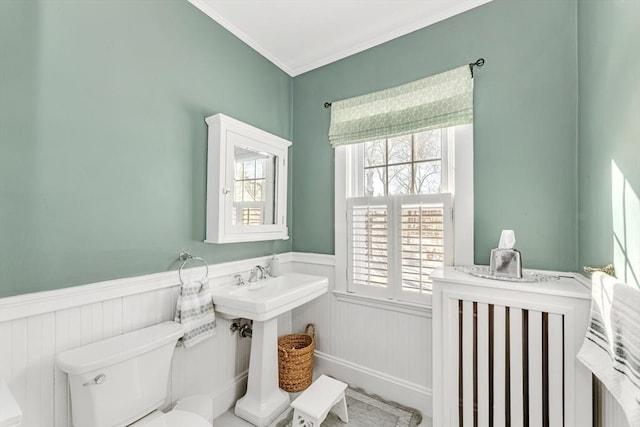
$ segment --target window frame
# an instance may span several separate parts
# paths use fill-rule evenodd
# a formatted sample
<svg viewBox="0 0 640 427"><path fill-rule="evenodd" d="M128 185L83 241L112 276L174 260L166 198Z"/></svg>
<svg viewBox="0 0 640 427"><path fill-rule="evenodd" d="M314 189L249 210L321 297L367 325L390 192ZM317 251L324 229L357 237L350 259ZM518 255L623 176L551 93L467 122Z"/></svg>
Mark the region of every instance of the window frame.
<svg viewBox="0 0 640 427"><path fill-rule="evenodd" d="M451 197L450 193L438 193L436 194L410 195L402 195L378 197L352 197L347 199L347 213L351 212L353 206L360 206L385 205L387 210L387 272L388 282L386 287L378 287L370 285L359 284L352 280L354 273L354 258L351 253L353 241L353 221L347 221L347 250L349 254L347 258L347 289L351 292L365 294L383 298L392 298L398 300L420 302L426 300L432 291L413 292L404 290L402 275L402 238L401 231L403 206L410 205L425 204L442 205L443 215L444 246L451 249L444 252L444 265L452 265L453 252L452 243L452 218Z"/></svg>
<svg viewBox="0 0 640 427"><path fill-rule="evenodd" d="M424 294L417 306L415 299L405 298L401 295L386 295L357 291L349 287L350 273L350 258L348 241L349 221L348 198L357 196L357 190L363 186L363 177L359 177L356 172L363 169L357 162L364 162L364 158L356 146L364 147L362 143L352 146L339 146L335 148L335 219L336 284L334 293L341 300L346 300L353 303L385 308L396 311L414 312L416 307L431 305L431 293ZM449 127L447 154L449 158L447 162L448 173L447 192L451 195L452 237L453 248L449 265L474 265L474 238L473 163L473 124ZM355 176L353 180L348 179Z"/></svg>

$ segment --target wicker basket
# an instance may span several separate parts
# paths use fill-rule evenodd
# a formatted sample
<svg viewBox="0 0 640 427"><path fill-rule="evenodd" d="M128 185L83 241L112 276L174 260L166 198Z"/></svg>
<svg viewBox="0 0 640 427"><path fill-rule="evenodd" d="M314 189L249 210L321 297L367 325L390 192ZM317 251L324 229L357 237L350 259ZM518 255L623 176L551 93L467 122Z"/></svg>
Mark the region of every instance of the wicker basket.
<svg viewBox="0 0 640 427"><path fill-rule="evenodd" d="M279 384L280 388L288 392L298 392L303 390L310 386L312 381L315 341L315 325L311 323L307 325L303 334L290 334L278 338L279 372ZM311 334L308 332L311 328Z"/></svg>

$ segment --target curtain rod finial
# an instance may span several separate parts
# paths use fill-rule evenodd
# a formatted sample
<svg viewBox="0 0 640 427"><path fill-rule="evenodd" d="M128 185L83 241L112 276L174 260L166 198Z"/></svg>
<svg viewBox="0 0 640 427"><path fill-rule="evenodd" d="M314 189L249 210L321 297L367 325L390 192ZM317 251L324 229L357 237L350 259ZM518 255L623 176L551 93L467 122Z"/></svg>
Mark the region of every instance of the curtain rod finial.
<svg viewBox="0 0 640 427"><path fill-rule="evenodd" d="M476 67L481 67L483 66L485 62L484 58L480 58L476 61L468 64L471 74L472 79L473 77L473 67L478 66Z"/></svg>
<svg viewBox="0 0 640 427"><path fill-rule="evenodd" d="M324 108L330 108L332 104L331 102L325 102L324 104Z"/></svg>

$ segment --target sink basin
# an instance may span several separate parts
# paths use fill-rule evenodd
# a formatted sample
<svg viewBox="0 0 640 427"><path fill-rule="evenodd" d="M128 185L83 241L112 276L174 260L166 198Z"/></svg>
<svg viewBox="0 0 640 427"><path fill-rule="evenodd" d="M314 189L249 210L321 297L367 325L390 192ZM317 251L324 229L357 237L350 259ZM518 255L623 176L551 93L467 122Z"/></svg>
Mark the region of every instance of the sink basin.
<svg viewBox="0 0 640 427"><path fill-rule="evenodd" d="M287 273L278 277L260 280L243 286L229 285L211 288L216 311L230 318L244 318L259 321L268 320L307 302L327 292L329 280L325 277L294 273Z"/></svg>
<svg viewBox="0 0 640 427"><path fill-rule="evenodd" d="M243 286L229 285L211 289L216 312L228 318L243 318L253 320L253 328L247 389L246 394L235 403L235 415L259 427L268 426L284 411L289 407L289 395L278 387L278 321L277 316L303 304L327 292L329 280L325 277L294 273L286 273L279 277L261 280Z"/></svg>

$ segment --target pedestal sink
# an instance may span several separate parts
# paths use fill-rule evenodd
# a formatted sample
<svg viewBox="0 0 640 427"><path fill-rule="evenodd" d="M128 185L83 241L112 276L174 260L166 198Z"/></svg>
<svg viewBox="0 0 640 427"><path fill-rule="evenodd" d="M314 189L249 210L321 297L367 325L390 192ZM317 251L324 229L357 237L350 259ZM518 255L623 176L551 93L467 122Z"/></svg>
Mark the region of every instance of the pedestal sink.
<svg viewBox="0 0 640 427"><path fill-rule="evenodd" d="M314 299L327 292L329 280L325 277L294 273L287 273L279 277L262 280L242 286L230 285L212 288L212 292L216 311L230 318L244 318L253 320L253 330L247 391L245 395L236 402L235 414L240 417L259 427L267 426L288 407L290 402L288 394L278 387L278 365L277 342L278 333L277 316Z"/></svg>

